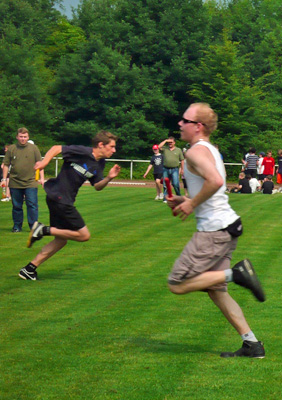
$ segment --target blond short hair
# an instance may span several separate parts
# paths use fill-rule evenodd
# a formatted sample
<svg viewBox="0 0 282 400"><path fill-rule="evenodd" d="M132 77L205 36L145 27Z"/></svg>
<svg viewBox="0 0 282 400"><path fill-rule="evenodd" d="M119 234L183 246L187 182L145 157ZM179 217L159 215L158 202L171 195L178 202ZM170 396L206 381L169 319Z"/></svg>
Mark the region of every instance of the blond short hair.
<svg viewBox="0 0 282 400"><path fill-rule="evenodd" d="M204 126L205 133L206 135L210 135L213 131L217 129L218 117L217 115L208 103L194 103L189 106L191 107L196 107L196 121L201 122Z"/></svg>

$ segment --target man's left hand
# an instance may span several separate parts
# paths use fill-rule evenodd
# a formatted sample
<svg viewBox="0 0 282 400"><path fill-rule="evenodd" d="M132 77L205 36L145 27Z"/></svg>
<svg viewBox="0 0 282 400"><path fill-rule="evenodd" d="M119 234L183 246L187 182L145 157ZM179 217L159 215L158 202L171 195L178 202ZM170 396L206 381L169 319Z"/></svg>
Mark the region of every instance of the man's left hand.
<svg viewBox="0 0 282 400"><path fill-rule="evenodd" d="M115 164L110 170L108 174L108 177L111 179L113 179L118 176L119 172L120 172L121 168L119 165Z"/></svg>

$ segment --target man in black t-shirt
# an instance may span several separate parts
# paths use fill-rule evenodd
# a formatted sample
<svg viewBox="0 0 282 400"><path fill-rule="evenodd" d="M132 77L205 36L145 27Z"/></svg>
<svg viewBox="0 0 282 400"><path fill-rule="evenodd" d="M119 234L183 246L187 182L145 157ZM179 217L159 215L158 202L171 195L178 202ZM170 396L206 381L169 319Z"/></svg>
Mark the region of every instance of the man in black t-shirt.
<svg viewBox="0 0 282 400"><path fill-rule="evenodd" d="M105 159L111 157L116 151L116 143L117 137L109 132L101 131L93 138L93 148L73 145L69 146L54 145L46 154L43 160L36 163L34 169L44 169L54 157L61 153L64 159L64 163L58 176L47 181L44 187L47 194L46 200L50 214L50 226L46 226L38 222L35 222L30 233L27 245L29 248L36 240L40 240L44 236L55 236L54 240L47 244L42 249L33 260L20 270L19 275L22 279L31 280L37 280L37 275L36 268L66 245L68 240L72 240L80 242L89 240L90 234L88 229L83 219L77 210L74 205L75 199L79 189L87 179L97 191L102 190L106 185L120 173L120 166L114 165L109 172L107 177L103 178L103 172L105 165Z"/></svg>

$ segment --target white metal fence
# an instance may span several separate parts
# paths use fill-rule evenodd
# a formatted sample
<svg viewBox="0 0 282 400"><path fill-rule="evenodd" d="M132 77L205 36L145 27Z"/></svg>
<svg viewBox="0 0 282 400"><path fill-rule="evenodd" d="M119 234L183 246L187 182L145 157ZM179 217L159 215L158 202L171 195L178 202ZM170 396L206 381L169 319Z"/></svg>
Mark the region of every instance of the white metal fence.
<svg viewBox="0 0 282 400"><path fill-rule="evenodd" d="M106 161L115 162L123 162L130 163L130 180L133 180L134 170L134 163L150 163L150 160L144 160L126 159L106 159ZM54 157L53 159L55 162L54 173L55 171L55 176L57 176L59 171L59 161L63 159L62 157ZM242 164L240 163L224 163L225 166L242 166ZM3 160L4 156L4 155L0 155L0 156Z"/></svg>

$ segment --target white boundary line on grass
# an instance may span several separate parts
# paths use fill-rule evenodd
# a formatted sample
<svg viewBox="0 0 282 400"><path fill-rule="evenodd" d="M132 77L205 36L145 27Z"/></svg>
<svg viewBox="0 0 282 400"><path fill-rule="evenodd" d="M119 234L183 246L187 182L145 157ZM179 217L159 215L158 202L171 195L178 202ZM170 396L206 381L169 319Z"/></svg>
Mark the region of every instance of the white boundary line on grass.
<svg viewBox="0 0 282 400"><path fill-rule="evenodd" d="M115 182L109 182L109 184L114 184L129 185L146 185L146 183L142 183L138 182L140 183L135 182L137 183L133 182L117 182L113 181Z"/></svg>

